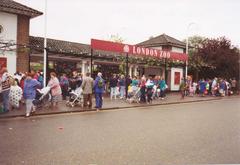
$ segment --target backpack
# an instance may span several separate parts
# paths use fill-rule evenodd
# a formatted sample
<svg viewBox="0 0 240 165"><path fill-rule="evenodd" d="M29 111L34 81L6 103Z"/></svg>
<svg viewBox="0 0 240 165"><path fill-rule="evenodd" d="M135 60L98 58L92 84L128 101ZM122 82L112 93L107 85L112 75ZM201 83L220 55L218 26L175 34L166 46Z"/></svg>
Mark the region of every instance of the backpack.
<svg viewBox="0 0 240 165"><path fill-rule="evenodd" d="M13 85L15 80L14 79L13 77L9 76L8 76L5 81L3 81L1 85L2 85L2 90L5 90L10 89L11 85Z"/></svg>
<svg viewBox="0 0 240 165"><path fill-rule="evenodd" d="M102 88L103 86L103 80L104 79L100 78L97 85L98 85L98 88Z"/></svg>

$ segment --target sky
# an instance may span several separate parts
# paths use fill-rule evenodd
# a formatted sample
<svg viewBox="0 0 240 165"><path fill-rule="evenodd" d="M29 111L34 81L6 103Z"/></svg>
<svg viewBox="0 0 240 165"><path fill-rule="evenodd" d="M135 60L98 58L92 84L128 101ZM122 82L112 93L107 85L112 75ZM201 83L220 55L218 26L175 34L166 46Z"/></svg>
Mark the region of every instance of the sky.
<svg viewBox="0 0 240 165"><path fill-rule="evenodd" d="M139 43L148 39L152 36L157 36L164 33L180 40L186 39L187 36L199 35L210 38L215 38L224 36L232 41L232 44L236 46L240 46L240 24L239 20L240 16L240 0L47 0L47 37L57 39L88 44L90 43L91 38L107 40L111 39L111 35L118 35L124 39L124 43L133 44ZM34 36L44 36L44 16L40 16L31 20L30 34ZM14 0L43 12L45 12L45 0Z"/></svg>

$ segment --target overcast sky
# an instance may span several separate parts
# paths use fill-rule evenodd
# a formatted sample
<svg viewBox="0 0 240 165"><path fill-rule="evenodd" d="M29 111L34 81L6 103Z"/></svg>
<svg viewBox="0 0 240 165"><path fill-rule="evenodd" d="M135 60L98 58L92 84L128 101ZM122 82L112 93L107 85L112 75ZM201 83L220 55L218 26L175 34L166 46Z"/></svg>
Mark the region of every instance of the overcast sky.
<svg viewBox="0 0 240 165"><path fill-rule="evenodd" d="M195 34L211 38L216 37L225 36L232 41L233 44L240 46L240 0L48 0L47 4L48 8L47 17L47 37L52 38L89 44L91 38L102 39L108 40L112 34L116 35L117 34L123 38L125 43L133 44L141 42L148 39L151 36L156 36L165 33L177 39L181 40L185 39L188 34L190 36ZM31 27L30 34L36 36L44 36L44 15L31 20ZM44 12L45 0L15 0L24 4L41 11Z"/></svg>

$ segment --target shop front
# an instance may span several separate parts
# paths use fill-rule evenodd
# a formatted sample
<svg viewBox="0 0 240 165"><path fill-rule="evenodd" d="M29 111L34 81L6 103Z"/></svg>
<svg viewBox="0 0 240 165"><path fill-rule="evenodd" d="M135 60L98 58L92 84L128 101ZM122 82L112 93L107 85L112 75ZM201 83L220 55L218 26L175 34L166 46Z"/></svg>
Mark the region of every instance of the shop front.
<svg viewBox="0 0 240 165"><path fill-rule="evenodd" d="M125 70L126 68L125 74L133 74L131 65L135 65L135 67L137 75L142 76L142 75L155 77L153 76L160 76L165 77L166 80L168 85L169 86L171 91L175 91L179 90L180 82L181 78L183 77L184 67L185 67L184 63L188 60L188 56L184 53L175 52L159 50L160 49L147 48L133 45L118 43L111 42L107 41L92 39L91 42L91 48L94 50L101 50L122 53L123 53L127 54L123 57L126 58L126 64ZM133 57L147 60L148 61L152 60L153 61L157 62L161 66L157 66L151 65L153 66L138 64L137 65L136 61L132 61L132 63L129 63L129 57ZM179 64L180 63L179 67L177 64Z"/></svg>
<svg viewBox="0 0 240 165"><path fill-rule="evenodd" d="M68 76L71 76L71 72L75 70L83 74L89 71L94 79L98 72L102 72L105 79L108 81L113 74L122 74L132 76L130 77L137 76L141 77L142 75L149 76L161 76L165 78L171 90L178 90L180 82L178 80L182 78L184 74L185 63L187 59L187 55L182 52L174 52L164 49L164 50L155 48L139 46L140 45L132 45L100 40L92 39L90 45L50 39L48 39L48 71L55 71L59 75L66 72ZM32 49L30 56L31 58L31 66L43 66L43 38L35 37L31 37L30 42Z"/></svg>

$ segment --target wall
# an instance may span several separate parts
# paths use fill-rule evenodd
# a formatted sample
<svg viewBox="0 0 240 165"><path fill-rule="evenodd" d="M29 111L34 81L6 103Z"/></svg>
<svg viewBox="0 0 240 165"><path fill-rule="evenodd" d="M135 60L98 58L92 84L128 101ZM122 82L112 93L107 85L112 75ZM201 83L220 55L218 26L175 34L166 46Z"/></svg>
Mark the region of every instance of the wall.
<svg viewBox="0 0 240 165"><path fill-rule="evenodd" d="M16 43L17 39L17 15L5 13L4 12L0 12L0 25L2 25L4 30L3 29L3 33L0 34L0 40L3 41L11 41L14 43ZM14 74L16 70L16 52L15 50L13 51L5 51L3 56L3 54L1 50L0 53L0 57L6 57L7 59L7 66L9 73ZM13 49L17 48L14 46L15 47L10 47Z"/></svg>
<svg viewBox="0 0 240 165"><path fill-rule="evenodd" d="M145 72L144 75L146 76L153 75L157 75L164 76L164 68L160 67L162 68L158 67L160 68L154 68L148 67L150 68L145 68Z"/></svg>
<svg viewBox="0 0 240 165"><path fill-rule="evenodd" d="M184 53L184 49L182 48L172 47L172 52L183 53Z"/></svg>
<svg viewBox="0 0 240 165"><path fill-rule="evenodd" d="M29 49L27 48L23 48L23 45L29 45L29 24L30 18L26 16L20 15L18 15L17 28L17 43L22 46L19 47L21 47L17 52L17 70L21 72L25 72L29 71Z"/></svg>
<svg viewBox="0 0 240 165"><path fill-rule="evenodd" d="M151 48L159 50L162 50L162 46L158 46L160 47L151 47Z"/></svg>

